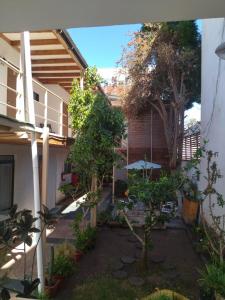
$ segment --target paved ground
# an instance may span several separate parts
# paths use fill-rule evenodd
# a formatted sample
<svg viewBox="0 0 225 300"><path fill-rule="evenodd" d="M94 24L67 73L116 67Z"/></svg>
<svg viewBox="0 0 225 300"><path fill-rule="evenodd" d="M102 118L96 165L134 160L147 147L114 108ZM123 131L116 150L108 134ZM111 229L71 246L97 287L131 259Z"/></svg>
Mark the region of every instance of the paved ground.
<svg viewBox="0 0 225 300"><path fill-rule="evenodd" d="M149 293L157 287L174 289L181 292L191 299L198 299L198 286L197 282L198 276L198 271L202 266L198 256L195 253L186 234L185 230L179 229L168 229L166 230L155 230L152 234L152 238L154 247L151 253L152 260L161 261L161 263L154 263L149 261L150 266L148 275L144 276L146 282L145 289L149 289ZM58 300L71 299L77 299L72 296L74 288L78 285L84 283L87 279L106 274L111 274L114 265L119 262L122 256L135 256L139 250L128 229L124 229L103 227L98 230L97 241L95 249L85 255L78 265L78 271L66 283L64 288L56 299ZM124 269L128 272L128 276L143 276L139 271L136 263Z"/></svg>

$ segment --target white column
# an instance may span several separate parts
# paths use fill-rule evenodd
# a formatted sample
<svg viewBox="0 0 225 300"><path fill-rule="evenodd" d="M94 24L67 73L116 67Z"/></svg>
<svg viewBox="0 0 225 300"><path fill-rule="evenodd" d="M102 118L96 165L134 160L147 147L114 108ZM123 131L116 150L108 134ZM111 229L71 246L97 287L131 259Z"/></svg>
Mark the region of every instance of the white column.
<svg viewBox="0 0 225 300"><path fill-rule="evenodd" d="M43 203L46 207L47 205L47 194L48 188L47 190L48 175L48 171L49 153L49 129L48 127L44 127L43 134L43 139L42 158L42 198L42 205Z"/></svg>
<svg viewBox="0 0 225 300"><path fill-rule="evenodd" d="M80 80L80 87L83 91L84 85L84 76L83 71L81 71Z"/></svg>
<svg viewBox="0 0 225 300"><path fill-rule="evenodd" d="M39 217L39 213L37 213L41 210L40 197L39 175L38 162L38 156L36 135L35 132L32 132L31 137L32 162L33 174L33 178L34 200L34 215L37 219L35 223L36 228L38 228L41 232L42 226L41 221ZM41 237L38 243L39 235L39 233L35 233L35 243L36 245L38 241L37 249L37 275L40 280L39 291L42 292L44 291L44 283L45 285L44 278L43 254L42 237Z"/></svg>
<svg viewBox="0 0 225 300"><path fill-rule="evenodd" d="M59 132L62 137L63 135L63 102L61 99L60 106L60 131Z"/></svg>
<svg viewBox="0 0 225 300"><path fill-rule="evenodd" d="M34 109L33 90L32 75L31 64L31 60L30 39L30 35L28 31L21 33L21 48L23 77L24 93L25 108L28 108L28 116L26 113L26 121L30 122L30 123L35 125L35 116Z"/></svg>
<svg viewBox="0 0 225 300"><path fill-rule="evenodd" d="M44 109L44 127L47 127L48 121L48 92L46 89L44 97L44 106L45 104Z"/></svg>
<svg viewBox="0 0 225 300"><path fill-rule="evenodd" d="M22 52L21 60L22 58L23 76L23 83L24 91L25 107L28 107L28 116L26 113L26 121L27 121L35 125L34 105L33 94L32 75L31 66L30 39L29 32L23 32L21 35L21 48ZM35 224L37 228L41 231L42 227L41 221L38 213L41 209L40 198L39 173L38 166L38 152L37 141L35 132L31 132L31 147L32 159L33 179L34 201L34 215L38 218ZM40 281L39 290L41 293L44 289L44 275L43 256L42 237L38 243L37 250L37 274ZM37 243L39 236L38 232L35 235L35 242Z"/></svg>

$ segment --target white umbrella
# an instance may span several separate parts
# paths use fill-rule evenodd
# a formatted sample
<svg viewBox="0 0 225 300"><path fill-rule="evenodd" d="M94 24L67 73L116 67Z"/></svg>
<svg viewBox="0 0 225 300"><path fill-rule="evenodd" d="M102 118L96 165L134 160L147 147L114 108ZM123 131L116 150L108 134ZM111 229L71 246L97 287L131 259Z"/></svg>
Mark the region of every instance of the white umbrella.
<svg viewBox="0 0 225 300"><path fill-rule="evenodd" d="M129 170L135 169L138 170L157 169L160 169L161 167L161 165L154 163L142 160L138 160L140 161L137 161L133 163L126 166L124 167Z"/></svg>

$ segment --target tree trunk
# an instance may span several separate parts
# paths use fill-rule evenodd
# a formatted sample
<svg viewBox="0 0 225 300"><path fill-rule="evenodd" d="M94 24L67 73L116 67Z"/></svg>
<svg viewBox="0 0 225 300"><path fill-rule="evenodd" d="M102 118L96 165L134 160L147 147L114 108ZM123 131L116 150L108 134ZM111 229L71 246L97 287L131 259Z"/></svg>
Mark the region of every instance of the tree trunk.
<svg viewBox="0 0 225 300"><path fill-rule="evenodd" d="M95 228L97 224L97 206L96 204L92 207L91 208L90 212L91 216L90 221L92 229L93 228ZM92 192L96 193L97 191L97 178L96 174L92 176L91 188L91 192ZM95 198L97 197L94 197L94 201L96 200Z"/></svg>

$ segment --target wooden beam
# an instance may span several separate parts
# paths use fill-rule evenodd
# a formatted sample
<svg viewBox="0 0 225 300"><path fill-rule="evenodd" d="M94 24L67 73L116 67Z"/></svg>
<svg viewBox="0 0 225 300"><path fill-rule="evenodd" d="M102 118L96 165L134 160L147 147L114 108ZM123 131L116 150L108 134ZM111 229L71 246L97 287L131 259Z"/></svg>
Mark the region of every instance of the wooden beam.
<svg viewBox="0 0 225 300"><path fill-rule="evenodd" d="M69 66L46 66L32 67L33 72L40 71L67 71L65 70L74 71L80 71L80 68L78 66L74 66L73 65Z"/></svg>
<svg viewBox="0 0 225 300"><path fill-rule="evenodd" d="M61 44L58 39L38 39L32 40L31 38L30 42L31 46L37 46L41 45L39 46L46 45L56 45ZM12 40L11 43L12 46L20 46L20 40Z"/></svg>
<svg viewBox="0 0 225 300"><path fill-rule="evenodd" d="M73 79L71 78L36 78L43 83L48 84L56 84L67 83L67 84L72 82Z"/></svg>
<svg viewBox="0 0 225 300"><path fill-rule="evenodd" d="M32 56L39 55L68 55L68 52L64 49L54 49L50 50L32 50L31 53Z"/></svg>
<svg viewBox="0 0 225 300"><path fill-rule="evenodd" d="M57 77L62 78L60 77L71 78L69 77L73 78L81 76L80 75L79 71L77 74L76 72L70 73L37 73L33 72L33 77L43 78L44 76L44 78L49 77Z"/></svg>
<svg viewBox="0 0 225 300"><path fill-rule="evenodd" d="M67 63L75 63L75 61L71 58L61 58L59 59L32 59L32 65L41 64L56 64L60 63L60 64L64 63L62 64Z"/></svg>

